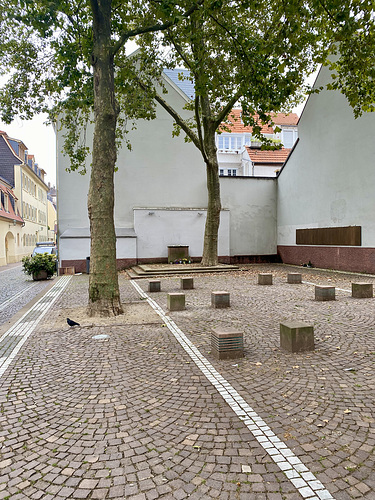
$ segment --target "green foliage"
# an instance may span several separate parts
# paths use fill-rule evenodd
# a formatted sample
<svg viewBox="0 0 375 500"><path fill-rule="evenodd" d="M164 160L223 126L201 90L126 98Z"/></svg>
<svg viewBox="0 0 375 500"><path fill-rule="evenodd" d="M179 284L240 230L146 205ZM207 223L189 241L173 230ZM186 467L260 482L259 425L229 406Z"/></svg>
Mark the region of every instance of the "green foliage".
<svg viewBox="0 0 375 500"><path fill-rule="evenodd" d="M23 266L23 270L26 274L31 275L38 275L42 271L46 271L48 278L52 277L56 272L56 256L52 254L44 253L37 253L34 257L25 256L22 260Z"/></svg>

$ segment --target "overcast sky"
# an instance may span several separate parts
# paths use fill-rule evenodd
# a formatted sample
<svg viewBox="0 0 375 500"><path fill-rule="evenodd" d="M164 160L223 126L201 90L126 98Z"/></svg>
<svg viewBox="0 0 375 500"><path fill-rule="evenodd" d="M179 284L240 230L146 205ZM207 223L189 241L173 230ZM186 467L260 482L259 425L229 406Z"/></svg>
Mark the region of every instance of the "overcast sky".
<svg viewBox="0 0 375 500"><path fill-rule="evenodd" d="M53 128L44 124L46 120L45 116L40 115L29 121L22 121L16 118L10 126L0 121L0 130L5 131L9 137L21 140L25 144L28 149L29 154L34 155L37 165L46 171L45 182L56 186L56 140Z"/></svg>

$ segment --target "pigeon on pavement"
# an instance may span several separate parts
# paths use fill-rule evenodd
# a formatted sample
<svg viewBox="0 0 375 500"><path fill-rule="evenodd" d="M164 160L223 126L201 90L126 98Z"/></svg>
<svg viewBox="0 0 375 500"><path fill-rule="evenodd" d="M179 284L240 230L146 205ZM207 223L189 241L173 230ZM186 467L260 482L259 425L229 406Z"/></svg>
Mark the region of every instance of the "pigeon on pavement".
<svg viewBox="0 0 375 500"><path fill-rule="evenodd" d="M72 327L73 326L80 326L80 324L68 318L67 317L67 321L68 325Z"/></svg>

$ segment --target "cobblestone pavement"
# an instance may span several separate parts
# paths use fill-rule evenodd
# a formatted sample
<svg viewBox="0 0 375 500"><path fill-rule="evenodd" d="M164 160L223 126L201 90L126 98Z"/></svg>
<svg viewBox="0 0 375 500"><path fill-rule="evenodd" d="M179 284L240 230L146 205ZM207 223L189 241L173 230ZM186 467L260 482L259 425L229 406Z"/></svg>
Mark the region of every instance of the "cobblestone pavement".
<svg viewBox="0 0 375 500"><path fill-rule="evenodd" d="M4 324L11 319L14 314L15 314L46 288L50 283L50 281L33 281L31 277L23 273L21 263L18 263L0 267L0 326Z"/></svg>
<svg viewBox="0 0 375 500"><path fill-rule="evenodd" d="M87 276L75 276L65 292L55 303L51 315L40 323L0 381L0 499L129 499L133 500L170 499L207 499L294 500L303 498L302 490L292 483L178 343L163 321L139 295L131 283L122 275L120 279L122 298L129 313L114 323L93 322L78 328L61 327L60 316L87 302ZM245 266L245 271L194 277L195 290L185 290L187 310L168 314L213 366L254 410L280 439L337 500L360 498L375 499L374 451L375 447L374 372L375 342L374 299L352 299L350 291L351 281L375 282L374 278L303 269L303 280L312 283L338 286L335 302L314 302L314 286L286 284L286 273L295 269L279 265ZM279 350L279 322L288 319L314 323L316 351L304 354L291 354ZM245 358L233 361L216 361L209 352L211 328L231 326L244 332ZM179 277L162 278L162 291L151 295L166 312L166 292L179 291ZM211 293L214 289L231 292L231 307L227 309L210 309ZM256 284L257 272L273 272L274 286L261 286ZM143 290L147 290L147 280L137 280ZM325 499L318 491L314 499Z"/></svg>

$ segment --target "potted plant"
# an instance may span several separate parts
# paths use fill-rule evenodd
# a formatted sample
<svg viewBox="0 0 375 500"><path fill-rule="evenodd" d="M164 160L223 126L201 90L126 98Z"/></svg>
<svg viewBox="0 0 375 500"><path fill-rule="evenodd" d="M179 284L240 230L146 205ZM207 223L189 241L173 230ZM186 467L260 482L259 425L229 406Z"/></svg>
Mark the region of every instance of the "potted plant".
<svg viewBox="0 0 375 500"><path fill-rule="evenodd" d="M23 271L27 274L32 276L34 280L40 280L47 279L51 277L55 274L56 270L56 257L54 254L42 253L38 253L32 257L27 256L22 259L23 267Z"/></svg>

